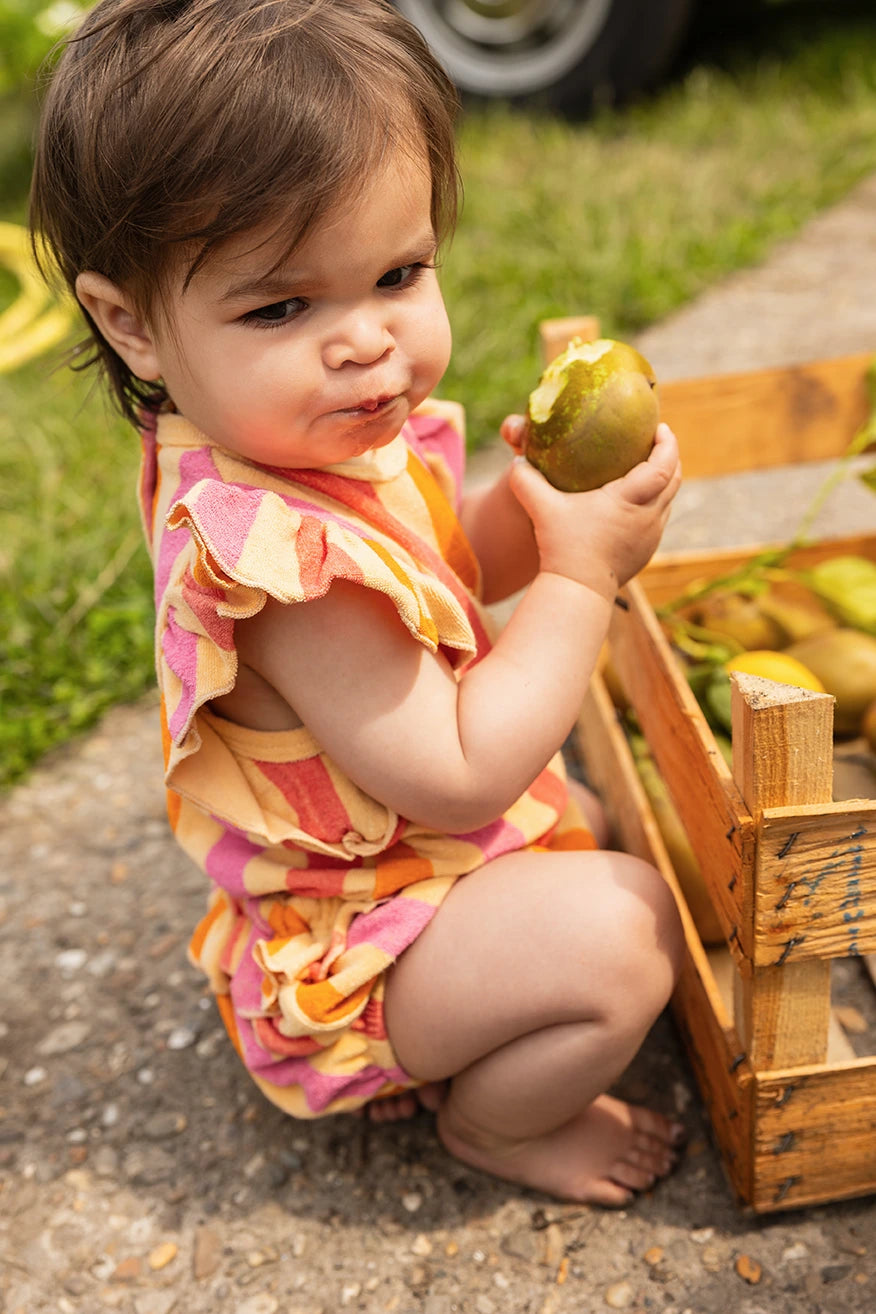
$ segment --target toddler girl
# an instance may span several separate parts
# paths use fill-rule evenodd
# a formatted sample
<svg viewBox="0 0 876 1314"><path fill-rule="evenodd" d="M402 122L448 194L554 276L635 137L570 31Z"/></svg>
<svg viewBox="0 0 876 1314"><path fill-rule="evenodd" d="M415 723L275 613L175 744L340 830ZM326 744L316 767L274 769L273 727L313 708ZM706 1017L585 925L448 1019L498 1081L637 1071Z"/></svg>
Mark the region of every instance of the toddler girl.
<svg viewBox="0 0 876 1314"><path fill-rule="evenodd" d="M603 641L617 590L653 554L680 477L673 435L661 425L649 460L601 491L560 494L518 456L490 488L461 496L462 419L458 406L429 400L449 361L450 336L434 265L455 218L454 92L415 30L382 0L101 0L66 49L47 95L34 178L32 217L38 251L76 291L91 333L92 356L142 436L141 512L155 567L156 637L170 820L179 841L212 882L209 909L191 939L236 1050L263 1092L292 1115L305 1118L363 1107L407 1113L419 1088L446 1147L466 1163L565 1198L621 1204L670 1169L681 1128L606 1095L671 994L682 946L673 900L657 872L633 857L597 847L606 838L594 799L567 785L559 749L572 726ZM494 644L483 605L530 586ZM519 447L522 417L508 417L502 435Z"/></svg>

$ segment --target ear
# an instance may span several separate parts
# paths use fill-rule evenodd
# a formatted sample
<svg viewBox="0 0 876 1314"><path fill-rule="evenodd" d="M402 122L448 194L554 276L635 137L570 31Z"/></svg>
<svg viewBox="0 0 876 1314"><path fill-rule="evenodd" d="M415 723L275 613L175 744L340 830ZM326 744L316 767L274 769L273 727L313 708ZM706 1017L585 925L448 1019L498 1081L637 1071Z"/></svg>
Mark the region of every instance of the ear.
<svg viewBox="0 0 876 1314"><path fill-rule="evenodd" d="M93 271L86 271L78 276L75 284L76 296L105 339L137 377L146 380L158 379L162 373L157 354L155 340L149 325L136 311L132 300L126 292L103 275Z"/></svg>

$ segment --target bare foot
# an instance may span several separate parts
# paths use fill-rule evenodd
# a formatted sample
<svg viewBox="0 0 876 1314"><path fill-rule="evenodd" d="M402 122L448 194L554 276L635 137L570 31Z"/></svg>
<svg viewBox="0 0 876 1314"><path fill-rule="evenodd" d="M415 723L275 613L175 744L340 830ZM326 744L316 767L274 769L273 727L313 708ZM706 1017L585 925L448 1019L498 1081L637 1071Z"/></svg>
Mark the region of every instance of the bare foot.
<svg viewBox="0 0 876 1314"><path fill-rule="evenodd" d="M636 1191L649 1189L658 1179L671 1171L677 1160L677 1151L684 1138L684 1129L660 1115L604 1095L563 1126L529 1141L512 1143L480 1137L465 1138L462 1129L455 1126L452 1097L442 1104L438 1121L439 1134L447 1150L462 1161L504 1179L514 1181L562 1199L619 1207L630 1203Z"/></svg>
<svg viewBox="0 0 876 1314"><path fill-rule="evenodd" d="M412 1118L421 1106L431 1112L436 1112L445 1093L446 1083L436 1082L422 1085L398 1095L390 1096L370 1101L365 1110L367 1117L374 1122L392 1122Z"/></svg>

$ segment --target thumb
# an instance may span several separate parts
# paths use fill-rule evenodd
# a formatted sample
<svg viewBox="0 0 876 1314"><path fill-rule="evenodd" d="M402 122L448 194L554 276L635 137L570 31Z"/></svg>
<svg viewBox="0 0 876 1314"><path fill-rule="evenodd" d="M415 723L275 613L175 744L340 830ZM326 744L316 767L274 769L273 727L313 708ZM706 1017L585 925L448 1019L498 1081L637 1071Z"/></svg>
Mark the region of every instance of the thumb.
<svg viewBox="0 0 876 1314"><path fill-rule="evenodd" d="M516 456L512 463L509 476L509 485L513 494L532 520L542 505L556 492L542 474L524 456Z"/></svg>

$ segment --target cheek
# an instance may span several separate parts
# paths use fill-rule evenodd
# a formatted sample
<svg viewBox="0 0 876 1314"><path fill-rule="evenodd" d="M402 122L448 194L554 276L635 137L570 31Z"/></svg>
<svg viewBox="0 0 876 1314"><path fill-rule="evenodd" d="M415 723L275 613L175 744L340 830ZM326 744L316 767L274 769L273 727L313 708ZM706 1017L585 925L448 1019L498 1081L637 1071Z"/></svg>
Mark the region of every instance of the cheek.
<svg viewBox="0 0 876 1314"><path fill-rule="evenodd" d="M432 368L443 375L449 362L451 351L451 331L443 301L439 300L420 318L418 337L421 354L424 359L428 360Z"/></svg>

